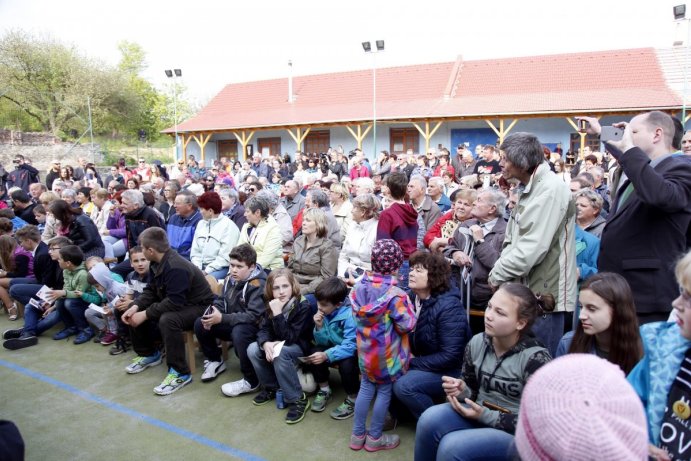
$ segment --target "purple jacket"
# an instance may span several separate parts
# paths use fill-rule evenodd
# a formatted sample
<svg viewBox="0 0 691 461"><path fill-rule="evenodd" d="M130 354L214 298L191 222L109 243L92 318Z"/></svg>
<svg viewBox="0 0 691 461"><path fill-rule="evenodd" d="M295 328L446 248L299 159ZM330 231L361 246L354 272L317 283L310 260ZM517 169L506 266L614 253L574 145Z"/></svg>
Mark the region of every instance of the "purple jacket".
<svg viewBox="0 0 691 461"><path fill-rule="evenodd" d="M411 357L408 333L414 329L416 322L413 305L405 292L396 286L396 279L389 275L382 275L367 271L360 281L355 286L350 295L351 303L356 326L359 367L362 373L369 381L382 384L392 382L407 371Z"/></svg>
<svg viewBox="0 0 691 461"><path fill-rule="evenodd" d="M119 209L116 209L113 216L109 216L106 225L109 231L110 235L116 238L121 239L126 237L125 220L125 216L121 213Z"/></svg>

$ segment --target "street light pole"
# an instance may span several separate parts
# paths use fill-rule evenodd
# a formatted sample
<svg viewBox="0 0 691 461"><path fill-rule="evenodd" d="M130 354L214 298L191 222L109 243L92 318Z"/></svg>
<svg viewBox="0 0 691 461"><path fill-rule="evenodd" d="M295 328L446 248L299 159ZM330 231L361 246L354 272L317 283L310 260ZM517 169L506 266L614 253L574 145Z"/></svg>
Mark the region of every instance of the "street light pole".
<svg viewBox="0 0 691 461"><path fill-rule="evenodd" d="M175 69L173 70L165 70L165 73L168 78L173 78L174 102L174 119L175 141L175 161L177 161L179 157L179 150L178 131L177 108L177 85L176 83L177 77L181 77L181 69Z"/></svg>
<svg viewBox="0 0 691 461"><path fill-rule="evenodd" d="M373 50L370 42L362 42L362 45L365 52L373 54L373 102L372 100L373 110L373 158L377 159L377 123L376 100L376 68L377 70L376 55L379 52L383 52L385 48L384 40L375 40L376 50Z"/></svg>
<svg viewBox="0 0 691 461"><path fill-rule="evenodd" d="M683 5L678 5L673 7L673 11L675 20L679 25L683 22L687 22L687 36L685 46L683 73L682 107L682 115L681 120L684 130L686 127L686 118L687 106L686 102L688 82L687 84L689 54L690 46L689 42L691 39L691 18L685 18L686 6L684 3Z"/></svg>

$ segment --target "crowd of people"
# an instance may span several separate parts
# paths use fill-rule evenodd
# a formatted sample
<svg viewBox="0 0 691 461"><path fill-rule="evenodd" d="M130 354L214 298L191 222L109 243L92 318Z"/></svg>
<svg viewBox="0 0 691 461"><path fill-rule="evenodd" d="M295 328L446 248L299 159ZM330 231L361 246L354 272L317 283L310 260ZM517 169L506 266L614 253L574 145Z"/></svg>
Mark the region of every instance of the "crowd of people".
<svg viewBox="0 0 691 461"><path fill-rule="evenodd" d="M691 408L691 136L668 114L650 111L619 125L624 138L604 143L602 153L586 149L571 167L530 133L512 133L498 146L458 146L454 156L443 146L420 155L380 153L371 163L361 150L332 149L320 155L271 156L240 162L221 158L208 168L190 156L168 167L140 159L135 169L118 162L103 179L94 165L80 158L76 169L54 161L42 183L39 172L20 156L14 158L15 170L3 177L7 194L0 207L0 299L11 321L23 312L24 326L3 333L4 347L14 351L37 345L39 335L58 326L52 339L106 345L113 356L133 350L135 357L125 371L133 375L166 362L167 375L153 393L166 396L191 383L193 374L185 354L185 333L194 332L204 359L200 380L208 384L228 369L221 347L231 342L242 378L220 386L228 398L251 393L254 406L273 402L286 409L285 423L297 424L310 412L324 412L333 398L329 371L336 369L346 397L329 412L333 420L353 419L350 449L373 451L397 448L399 437L387 432L400 421L416 424L415 460L484 459L689 459ZM580 117L590 134L601 133L597 118Z"/></svg>

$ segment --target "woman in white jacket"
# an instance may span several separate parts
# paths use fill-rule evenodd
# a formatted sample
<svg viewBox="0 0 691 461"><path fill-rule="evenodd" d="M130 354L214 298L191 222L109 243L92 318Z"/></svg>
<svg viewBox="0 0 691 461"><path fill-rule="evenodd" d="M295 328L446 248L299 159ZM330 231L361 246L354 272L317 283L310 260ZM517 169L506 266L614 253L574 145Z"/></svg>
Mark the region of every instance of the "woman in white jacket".
<svg viewBox="0 0 691 461"><path fill-rule="evenodd" d="M337 275L344 278L349 285L353 285L356 278L365 272L371 270L371 251L376 240L377 228L379 216L380 202L373 194L364 194L356 197L352 202L353 207L351 212L353 220L349 228L341 250L339 254Z"/></svg>
<svg viewBox="0 0 691 461"><path fill-rule="evenodd" d="M233 221L221 214L222 205L220 197L216 192L206 192L199 197L197 201L203 219L197 224L191 250L191 262L205 273L211 275L217 279L224 279L228 272L230 251L237 245L239 237L239 230Z"/></svg>

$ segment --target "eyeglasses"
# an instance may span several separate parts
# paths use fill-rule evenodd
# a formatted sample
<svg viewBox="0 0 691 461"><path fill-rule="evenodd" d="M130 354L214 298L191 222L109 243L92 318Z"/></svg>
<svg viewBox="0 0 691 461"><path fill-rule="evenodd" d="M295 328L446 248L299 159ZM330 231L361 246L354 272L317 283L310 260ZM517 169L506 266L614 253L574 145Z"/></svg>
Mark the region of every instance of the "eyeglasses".
<svg viewBox="0 0 691 461"><path fill-rule="evenodd" d="M146 163L145 160L139 160L139 163Z"/></svg>
<svg viewBox="0 0 691 461"><path fill-rule="evenodd" d="M62 248L60 247L49 247L49 251L58 251Z"/></svg>
<svg viewBox="0 0 691 461"><path fill-rule="evenodd" d="M170 189L164 189L164 192L169 192L172 190Z"/></svg>

